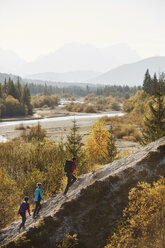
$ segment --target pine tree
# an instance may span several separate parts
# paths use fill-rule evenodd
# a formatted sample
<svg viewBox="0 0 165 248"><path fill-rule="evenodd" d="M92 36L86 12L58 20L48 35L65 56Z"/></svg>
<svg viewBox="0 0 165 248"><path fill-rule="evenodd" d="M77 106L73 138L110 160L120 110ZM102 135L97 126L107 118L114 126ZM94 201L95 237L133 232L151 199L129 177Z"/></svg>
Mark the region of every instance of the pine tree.
<svg viewBox="0 0 165 248"><path fill-rule="evenodd" d="M27 84L26 84L23 89L23 100L22 98L23 102L24 105L29 105L30 103L30 92L28 88Z"/></svg>
<svg viewBox="0 0 165 248"><path fill-rule="evenodd" d="M76 120L74 118L73 122L73 126L70 131L70 133L67 137L67 141L65 145L66 145L66 150L68 154L69 158L76 157L77 163L79 163L82 158L82 148L83 144L82 141L82 137L78 132L79 128L76 124Z"/></svg>
<svg viewBox="0 0 165 248"><path fill-rule="evenodd" d="M152 82L151 77L149 73L149 72L148 68L147 71L146 71L143 83L143 89L146 93L151 94L151 86Z"/></svg>
<svg viewBox="0 0 165 248"><path fill-rule="evenodd" d="M0 97L1 99L3 95L2 90L2 84L0 82Z"/></svg>
<svg viewBox="0 0 165 248"><path fill-rule="evenodd" d="M154 76L151 81L152 81L151 87L151 91L152 95L155 95L157 90L158 83L158 79L157 78L156 73L154 73Z"/></svg>
<svg viewBox="0 0 165 248"><path fill-rule="evenodd" d="M32 111L32 106L30 102L31 100L30 92L28 87L27 84L26 84L23 89L23 94L22 99L23 105L25 109L25 114L32 114L33 110Z"/></svg>
<svg viewBox="0 0 165 248"><path fill-rule="evenodd" d="M3 92L6 96L7 94L7 82L6 77L4 81Z"/></svg>
<svg viewBox="0 0 165 248"><path fill-rule="evenodd" d="M146 113L144 118L144 122L142 131L143 137L143 143L146 144L147 144L160 138L164 136L165 134L165 108L163 99L163 95L164 79L161 75L159 79L157 82L157 84L154 96L152 98L152 102L150 102L149 107L149 113Z"/></svg>
<svg viewBox="0 0 165 248"><path fill-rule="evenodd" d="M19 101L20 103L22 99L21 100L22 96L22 88L19 77L18 76L17 83L15 84L16 94L17 96L16 97Z"/></svg>
<svg viewBox="0 0 165 248"><path fill-rule="evenodd" d="M7 94L13 96L15 98L17 98L17 94L14 83L13 84L13 79L12 81L9 77L8 84L7 83L8 87Z"/></svg>

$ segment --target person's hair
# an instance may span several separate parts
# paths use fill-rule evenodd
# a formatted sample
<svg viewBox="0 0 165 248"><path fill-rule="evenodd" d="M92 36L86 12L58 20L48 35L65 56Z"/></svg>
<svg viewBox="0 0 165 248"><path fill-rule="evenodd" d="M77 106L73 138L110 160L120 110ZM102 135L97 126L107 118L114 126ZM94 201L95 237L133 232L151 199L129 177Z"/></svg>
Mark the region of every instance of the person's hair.
<svg viewBox="0 0 165 248"><path fill-rule="evenodd" d="M40 183L37 183L38 188L39 187L43 184L39 182Z"/></svg>
<svg viewBox="0 0 165 248"><path fill-rule="evenodd" d="M28 201L29 199L28 195L27 197L26 195L24 198L25 201Z"/></svg>
<svg viewBox="0 0 165 248"><path fill-rule="evenodd" d="M76 160L75 156L74 158L73 156L72 160Z"/></svg>

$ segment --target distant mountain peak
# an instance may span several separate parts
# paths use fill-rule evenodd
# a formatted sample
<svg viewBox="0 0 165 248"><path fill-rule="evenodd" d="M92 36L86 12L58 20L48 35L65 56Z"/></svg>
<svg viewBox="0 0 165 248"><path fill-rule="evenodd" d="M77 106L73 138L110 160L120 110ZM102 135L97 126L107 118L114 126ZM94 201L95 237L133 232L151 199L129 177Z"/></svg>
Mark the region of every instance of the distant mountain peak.
<svg viewBox="0 0 165 248"><path fill-rule="evenodd" d="M144 77L144 75L147 69L149 69L150 74L152 75L155 73L159 74L165 71L165 56L155 56L157 57L152 57L143 59L136 62L122 65L118 67L100 75L99 76L89 80L88 82L90 83L99 84L105 84L114 85L112 84L119 85L127 85L131 86L138 85L142 85Z"/></svg>
<svg viewBox="0 0 165 248"><path fill-rule="evenodd" d="M136 51L130 48L128 44L124 43L99 48L89 43L82 44L77 42L75 43L71 43L64 45L55 51L41 56L34 61L26 63L20 59L17 64L16 62L8 63L13 60L14 55L10 53L10 58L6 53L6 59L4 56L3 62L0 56L0 71L8 73L12 72L13 73L23 75L29 75L38 73L42 73L46 71L61 73L68 71L103 71L103 72L116 67L124 63L128 63L136 61L140 58ZM3 67L6 70L2 70Z"/></svg>

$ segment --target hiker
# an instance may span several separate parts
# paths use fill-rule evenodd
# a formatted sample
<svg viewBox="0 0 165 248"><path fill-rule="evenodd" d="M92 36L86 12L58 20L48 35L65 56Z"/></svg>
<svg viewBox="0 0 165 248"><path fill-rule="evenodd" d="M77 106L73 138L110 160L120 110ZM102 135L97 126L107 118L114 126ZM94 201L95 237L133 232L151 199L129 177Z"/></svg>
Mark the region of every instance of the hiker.
<svg viewBox="0 0 165 248"><path fill-rule="evenodd" d="M41 202L40 204L41 200L44 200L43 196L42 189L41 190L42 183L37 183L38 188L35 190L34 201L36 205L35 208L33 215L33 219L34 218L36 217L36 213L38 215L41 208Z"/></svg>
<svg viewBox="0 0 165 248"><path fill-rule="evenodd" d="M64 195L65 197L68 191L71 186L77 179L74 175L73 177L73 173L76 169L76 158L73 158L72 161L66 160L65 169L66 174L67 178L67 185L64 192Z"/></svg>
<svg viewBox="0 0 165 248"><path fill-rule="evenodd" d="M29 198L30 197L26 196L25 195L24 200L21 204L19 209L18 214L20 214L22 218L22 222L20 226L19 227L19 233L21 229L22 227L24 231L25 228L26 216L26 210L28 210L29 216L31 216L30 211L30 206L28 202Z"/></svg>

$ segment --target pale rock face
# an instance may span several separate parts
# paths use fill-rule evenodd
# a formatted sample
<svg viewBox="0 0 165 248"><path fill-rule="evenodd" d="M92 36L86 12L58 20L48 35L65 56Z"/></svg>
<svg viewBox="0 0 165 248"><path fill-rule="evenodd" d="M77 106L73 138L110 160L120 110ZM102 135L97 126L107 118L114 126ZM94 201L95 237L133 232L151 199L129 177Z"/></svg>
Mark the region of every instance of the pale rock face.
<svg viewBox="0 0 165 248"><path fill-rule="evenodd" d="M42 244L42 247L47 247L52 244L54 244L64 238L65 234L72 233L77 233L84 248L92 248L90 247L100 248L105 245L105 233L110 233L110 232L122 215L122 211L128 203L128 193L131 188L136 186L138 181L150 182L159 179L161 175L165 177L165 136L155 142L151 143L135 153L123 159L115 161L78 178L77 180L68 193L68 198L63 197L63 192L59 193L56 197L51 198L44 202L41 213L41 217L43 217L46 223L51 222L51 230L48 238L46 242ZM17 221L12 223L12 225L7 228L0 231L0 245L7 242L12 238L16 238L18 234L17 230L21 220ZM31 217L28 217L26 224L26 232L38 232L35 228L37 220L34 221ZM47 224L45 224L44 229L48 228Z"/></svg>

